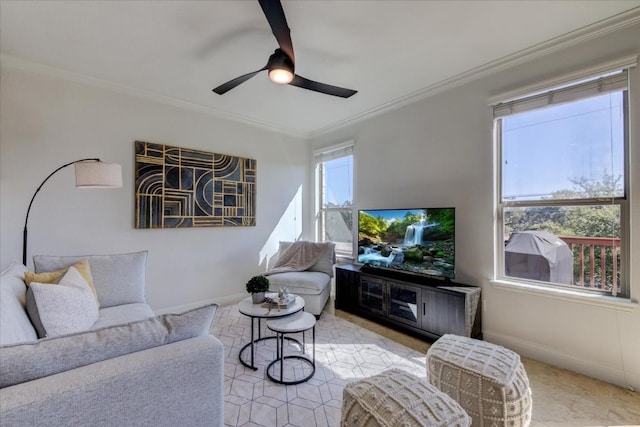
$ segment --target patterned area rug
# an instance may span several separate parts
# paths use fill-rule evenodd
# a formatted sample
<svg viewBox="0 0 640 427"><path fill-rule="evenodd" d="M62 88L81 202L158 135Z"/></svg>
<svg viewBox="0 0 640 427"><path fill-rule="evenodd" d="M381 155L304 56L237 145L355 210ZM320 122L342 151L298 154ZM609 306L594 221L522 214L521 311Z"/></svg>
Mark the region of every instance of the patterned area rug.
<svg viewBox="0 0 640 427"><path fill-rule="evenodd" d="M287 386L274 383L266 377L265 367L276 358L275 338L261 341L255 345L255 364L257 371L244 367L238 360L238 355L243 346L250 341L250 318L239 313L236 305L219 307L211 332L222 341L225 347L225 426L302 427L319 426L339 426L344 384L394 368L402 369L418 377L425 377L425 355L326 312L316 324L316 372L308 382ZM285 376L300 378L311 371L305 363L297 363L295 359L288 359L284 366ZM285 355L300 354L300 346L291 342L285 342ZM312 339L310 330L306 335L306 355L312 356ZM266 327L262 320L262 336L274 335ZM270 372L279 379L279 363ZM244 360L250 360L250 349L243 353ZM302 341L300 333L291 336Z"/></svg>

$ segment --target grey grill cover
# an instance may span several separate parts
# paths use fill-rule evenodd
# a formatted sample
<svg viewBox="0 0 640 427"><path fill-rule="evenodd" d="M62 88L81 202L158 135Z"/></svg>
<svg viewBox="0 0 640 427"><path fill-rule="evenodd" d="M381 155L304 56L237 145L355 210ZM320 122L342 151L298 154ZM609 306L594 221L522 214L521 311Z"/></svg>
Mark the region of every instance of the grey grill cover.
<svg viewBox="0 0 640 427"><path fill-rule="evenodd" d="M566 243L559 238L545 231L524 231L512 233L505 247L505 274L509 276L565 284L571 284L573 269L573 254Z"/></svg>

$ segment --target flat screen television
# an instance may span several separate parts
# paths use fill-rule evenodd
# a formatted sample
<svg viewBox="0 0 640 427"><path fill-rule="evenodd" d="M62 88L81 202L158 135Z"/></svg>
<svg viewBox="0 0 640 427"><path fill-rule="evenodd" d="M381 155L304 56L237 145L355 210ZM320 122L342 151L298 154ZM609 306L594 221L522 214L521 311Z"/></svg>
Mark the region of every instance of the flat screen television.
<svg viewBox="0 0 640 427"><path fill-rule="evenodd" d="M455 278L455 208L422 208L418 209L380 209L358 210L358 263L373 267L451 279Z"/></svg>

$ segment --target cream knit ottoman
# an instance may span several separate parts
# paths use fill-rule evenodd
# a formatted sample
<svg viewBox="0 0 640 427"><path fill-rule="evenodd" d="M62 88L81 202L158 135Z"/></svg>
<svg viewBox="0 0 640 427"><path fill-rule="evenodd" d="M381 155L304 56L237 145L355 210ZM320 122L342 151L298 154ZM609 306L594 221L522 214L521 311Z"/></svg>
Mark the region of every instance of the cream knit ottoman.
<svg viewBox="0 0 640 427"><path fill-rule="evenodd" d="M516 426L529 426L532 414L532 404L531 391L526 373L518 354L500 346L486 342L456 335L446 334L436 341L427 352L427 376L430 383L456 400L473 420L473 427Z"/></svg>
<svg viewBox="0 0 640 427"><path fill-rule="evenodd" d="M470 426L471 420L461 407L451 398L427 383L426 379L420 379L398 369L393 369L371 377L347 384L343 391L343 397L341 427L403 427L426 426L457 427Z"/></svg>

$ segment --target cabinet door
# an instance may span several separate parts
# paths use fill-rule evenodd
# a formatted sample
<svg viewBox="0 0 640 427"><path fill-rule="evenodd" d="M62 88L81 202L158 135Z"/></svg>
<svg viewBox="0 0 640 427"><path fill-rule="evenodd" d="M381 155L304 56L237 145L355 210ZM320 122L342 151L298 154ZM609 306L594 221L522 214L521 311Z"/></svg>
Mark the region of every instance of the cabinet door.
<svg viewBox="0 0 640 427"><path fill-rule="evenodd" d="M335 308L349 311L355 307L358 302L359 272L344 268L336 267L335 272L335 279L336 293Z"/></svg>
<svg viewBox="0 0 640 427"><path fill-rule="evenodd" d="M465 327L465 300L464 295L451 294L446 292L435 289L422 288L422 329L440 336L449 333L465 336L466 332Z"/></svg>
<svg viewBox="0 0 640 427"><path fill-rule="evenodd" d="M385 281L377 278L363 275L361 275L358 299L358 302L360 306L379 314L384 315L385 311L384 297L385 295Z"/></svg>
<svg viewBox="0 0 640 427"><path fill-rule="evenodd" d="M389 290L388 307L388 314L389 318L418 327L421 325L421 289L417 287L390 281L387 282Z"/></svg>

